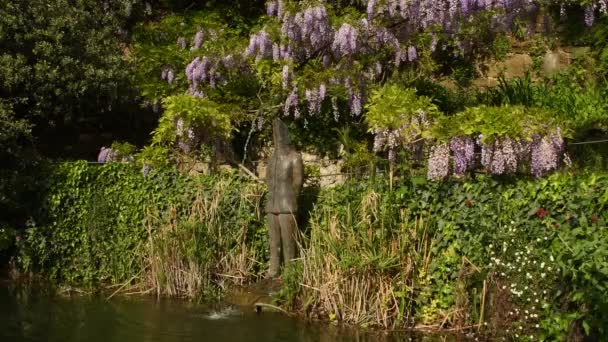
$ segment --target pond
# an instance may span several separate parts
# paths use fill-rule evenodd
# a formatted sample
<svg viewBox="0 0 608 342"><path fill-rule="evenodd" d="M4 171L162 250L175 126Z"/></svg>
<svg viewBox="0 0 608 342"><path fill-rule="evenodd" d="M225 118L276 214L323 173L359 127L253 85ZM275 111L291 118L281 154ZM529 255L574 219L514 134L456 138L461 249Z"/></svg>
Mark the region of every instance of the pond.
<svg viewBox="0 0 608 342"><path fill-rule="evenodd" d="M252 308L227 305L204 305L176 300L158 300L152 297L116 297L111 299L89 296L59 296L50 294L46 291L29 287L0 283L0 341L60 341L115 342L122 341L169 342L198 341L249 341L290 342L335 341L340 342L361 341L457 341L453 336L413 335L409 333L384 333L342 328L330 324L314 323L292 318L276 313L256 313Z"/></svg>

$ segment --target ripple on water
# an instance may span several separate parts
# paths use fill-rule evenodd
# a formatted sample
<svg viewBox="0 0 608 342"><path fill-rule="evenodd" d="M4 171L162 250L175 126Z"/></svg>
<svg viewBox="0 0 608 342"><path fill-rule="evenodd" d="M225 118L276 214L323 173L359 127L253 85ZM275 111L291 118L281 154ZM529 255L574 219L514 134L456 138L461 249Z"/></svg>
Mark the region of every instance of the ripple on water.
<svg viewBox="0 0 608 342"><path fill-rule="evenodd" d="M220 310L214 310L202 315L202 318L210 320L221 320L226 319L240 315L241 315L241 312L237 309L233 307L227 307Z"/></svg>

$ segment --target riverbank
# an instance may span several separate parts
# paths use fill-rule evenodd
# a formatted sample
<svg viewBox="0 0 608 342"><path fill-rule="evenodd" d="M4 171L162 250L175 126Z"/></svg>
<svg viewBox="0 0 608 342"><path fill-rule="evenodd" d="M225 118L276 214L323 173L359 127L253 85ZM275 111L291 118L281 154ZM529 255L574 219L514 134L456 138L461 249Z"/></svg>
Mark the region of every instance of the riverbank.
<svg viewBox="0 0 608 342"><path fill-rule="evenodd" d="M415 179L393 183L392 187L381 176L372 180L354 180L336 188L304 191L300 216L300 258L284 271L282 287L274 297L274 305L312 319L393 330L416 328L462 332L473 331L484 336L533 339L557 339L570 335L603 336L607 302L603 287L608 241L606 209L608 178L604 175L580 175L560 174L544 179L497 179L479 176L476 180L428 183ZM43 274L59 284L111 288L116 294L139 293L196 299L217 298L229 287L247 285L260 280L267 266L267 237L263 211L264 187L234 174L189 177L172 170L155 170L144 177L138 169L125 163L91 167L85 163L61 164L50 178L43 210L33 215L30 225L17 245L16 264L21 270Z"/></svg>

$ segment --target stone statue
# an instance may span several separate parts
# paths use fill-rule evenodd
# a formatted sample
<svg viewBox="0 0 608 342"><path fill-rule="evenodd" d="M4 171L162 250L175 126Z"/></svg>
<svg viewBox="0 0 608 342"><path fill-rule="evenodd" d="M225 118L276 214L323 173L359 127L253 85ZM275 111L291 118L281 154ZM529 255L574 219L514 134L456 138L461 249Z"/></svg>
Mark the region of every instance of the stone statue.
<svg viewBox="0 0 608 342"><path fill-rule="evenodd" d="M280 253L282 249L284 265L287 265L296 255L296 239L297 225L295 215L298 209L298 195L301 189L303 181L303 164L301 154L294 149L289 139L287 126L279 119L274 119L273 124L273 137L275 149L268 162L267 176L268 190L268 199L266 207L269 223L270 251L270 265L268 273L268 278L276 278L279 273L281 257Z"/></svg>

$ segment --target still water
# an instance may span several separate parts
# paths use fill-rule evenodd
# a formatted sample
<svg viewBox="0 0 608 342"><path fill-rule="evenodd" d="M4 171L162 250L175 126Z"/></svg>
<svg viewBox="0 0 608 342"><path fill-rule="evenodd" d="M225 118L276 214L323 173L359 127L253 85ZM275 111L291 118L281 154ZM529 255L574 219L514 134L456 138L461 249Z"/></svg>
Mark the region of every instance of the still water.
<svg viewBox="0 0 608 342"><path fill-rule="evenodd" d="M56 296L31 287L15 286L0 282L0 342L43 341L128 342L132 341L153 342L220 341L233 342L258 341L281 342L318 342L415 341L457 341L455 337L419 336L402 333L377 333L341 328L326 324L308 322L272 313L257 314L250 308L221 305L209 306L174 300L158 300L146 297L113 298L109 300L87 296L77 297Z"/></svg>

